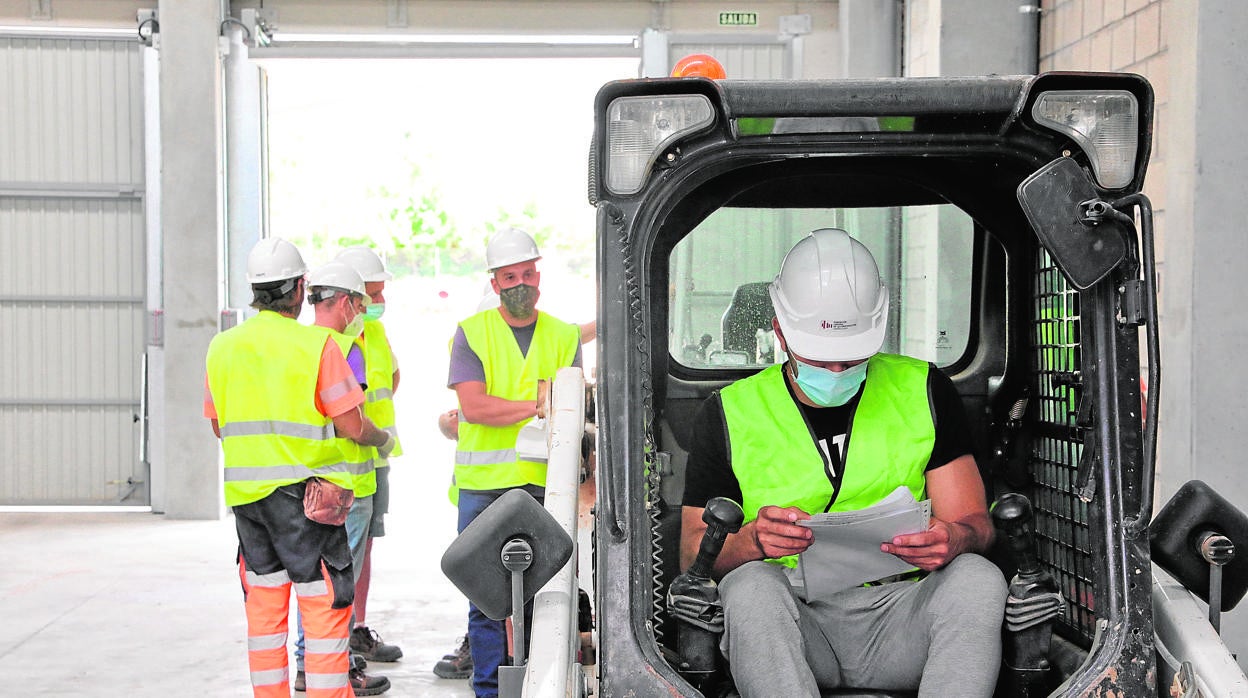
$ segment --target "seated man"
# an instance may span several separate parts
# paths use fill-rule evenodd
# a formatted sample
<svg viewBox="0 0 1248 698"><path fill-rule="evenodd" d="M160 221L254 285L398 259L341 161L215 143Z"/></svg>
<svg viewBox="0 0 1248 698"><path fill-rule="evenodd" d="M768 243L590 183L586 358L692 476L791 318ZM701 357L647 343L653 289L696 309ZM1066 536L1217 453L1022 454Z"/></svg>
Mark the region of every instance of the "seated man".
<svg viewBox="0 0 1248 698"><path fill-rule="evenodd" d="M741 696L819 696L820 688L845 687L919 691L919 696L992 696L1000 659L1000 630L1007 586L999 569L979 555L991 544L993 532L961 402L950 380L929 363L881 352L890 300L870 251L841 229L819 229L794 245L769 290L776 314L772 327L789 360L732 384L707 399L696 419L682 508L682 568L693 563L704 529L703 508L709 499L721 495L742 503L746 524L727 539L715 568L725 612L725 631L721 644ZM797 556L811 545L812 531L796 523L818 512L856 510L871 506L902 485L933 502L930 529L881 542L880 549L916 566L921 572L838 592L823 600L805 601L796 567Z"/></svg>

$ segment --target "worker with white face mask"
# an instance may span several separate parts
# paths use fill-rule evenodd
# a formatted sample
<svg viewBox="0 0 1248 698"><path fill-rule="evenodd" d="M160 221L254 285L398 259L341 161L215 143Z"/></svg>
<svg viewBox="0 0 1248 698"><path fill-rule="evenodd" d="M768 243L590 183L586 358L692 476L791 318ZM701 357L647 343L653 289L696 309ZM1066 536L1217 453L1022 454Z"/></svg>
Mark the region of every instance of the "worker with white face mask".
<svg viewBox="0 0 1248 698"><path fill-rule="evenodd" d="M362 277L350 266L340 262L331 262L307 274L308 300L315 312L315 326L325 329L347 359L357 383L366 383L366 370L362 350L353 341L363 332L369 300ZM352 475L355 498L348 513L345 526L353 565L353 585L359 578L373 513L374 496L376 488L375 460L388 456L395 446L395 436L383 432L386 441L377 448L343 449L343 464ZM367 675L360 672L353 686L356 695L378 695L387 691L391 684L385 676ZM306 686L304 646L301 621L300 634L296 646L297 673L294 687L297 692ZM372 429L380 430L365 413L363 417Z"/></svg>
<svg viewBox="0 0 1248 698"><path fill-rule="evenodd" d="M813 696L831 688L919 690L919 696L992 696L1000 659L999 633L1006 593L1005 581L997 567L982 557L994 537L962 403L950 379L928 362L881 351L887 330L889 296L869 249L838 228L814 230L790 249L769 289L775 312L772 327L787 360L729 385L708 398L695 420L682 507L681 567L692 565L705 530L704 509L710 499L723 496L742 504L746 524L727 538L714 567L726 620L721 646L742 697ZM899 491L918 500L931 499L930 528L879 542L879 552L895 556L915 571L810 598L797 561L812 544L813 530L799 523L820 512L859 511Z"/></svg>
<svg viewBox="0 0 1248 698"><path fill-rule="evenodd" d="M386 458L378 457L375 461L376 492L373 496L372 516L357 577L354 622L350 640L351 651L369 661L395 662L404 655L398 646L386 643L367 624L366 613L371 581L373 539L385 536L384 518L389 509L390 495L390 459L402 455L402 447L398 440L394 395L400 380L398 364L381 319L386 309L385 285L393 278L378 255L368 247L351 247L339 253L334 259L351 267L360 275L369 301L364 317L363 330L354 340L353 352L362 355L364 367L363 385L366 399L362 412L377 425L396 439L396 446Z"/></svg>

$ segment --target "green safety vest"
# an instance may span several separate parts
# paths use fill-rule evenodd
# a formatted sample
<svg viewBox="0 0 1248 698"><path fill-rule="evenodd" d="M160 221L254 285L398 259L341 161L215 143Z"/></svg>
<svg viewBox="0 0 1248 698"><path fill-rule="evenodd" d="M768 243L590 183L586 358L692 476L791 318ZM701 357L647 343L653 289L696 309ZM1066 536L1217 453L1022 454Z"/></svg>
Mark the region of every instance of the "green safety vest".
<svg viewBox="0 0 1248 698"><path fill-rule="evenodd" d="M579 328L539 311L533 336L527 355L522 355L511 328L496 307L473 315L459 324L470 347L481 358L485 373L486 393L491 396L509 400L536 400L538 380L552 380L558 369L571 366L579 346ZM529 484L545 486L547 464L518 459L515 447L519 431L530 419L505 426L490 426L461 421L455 459L455 488L467 490L491 490L517 487Z"/></svg>
<svg viewBox="0 0 1248 698"><path fill-rule="evenodd" d="M394 389L394 360L385 330L380 321L370 321L364 323L364 331L359 340L364 355L367 387L363 412L379 428L387 432L396 439L396 444L389 457L396 457L402 455L402 449L398 439L395 410L393 401ZM377 468L388 467L388 459L377 457L375 463Z"/></svg>
<svg viewBox="0 0 1248 698"><path fill-rule="evenodd" d="M335 440L352 475L352 489L356 497L365 497L375 494L377 487L375 469L378 456L376 447L367 446L345 438L336 438ZM342 351L345 359L354 343L354 338L328 328L321 328L329 334Z"/></svg>
<svg viewBox="0 0 1248 698"><path fill-rule="evenodd" d="M828 507L835 491L825 471L825 460L798 406L790 395L781 363L725 387L720 394L728 434L732 467L741 487L746 523L753 521L763 506L797 507L811 514L826 511L848 511L866 508L880 501L900 485L907 486L918 501L925 497L925 472L935 440L935 429L927 392L928 363L900 355L876 354L869 359L867 378L852 419L850 441L841 482L834 504ZM797 555L771 560L789 567L796 567Z"/></svg>
<svg viewBox="0 0 1248 698"><path fill-rule="evenodd" d="M217 414L224 456L225 503L232 507L263 499L279 487L318 476L349 489L353 484L352 474L337 441L331 419L318 411L314 400L320 363L327 336L324 328L312 328L270 311L263 311L239 325L215 336L210 344L206 360L208 383Z"/></svg>

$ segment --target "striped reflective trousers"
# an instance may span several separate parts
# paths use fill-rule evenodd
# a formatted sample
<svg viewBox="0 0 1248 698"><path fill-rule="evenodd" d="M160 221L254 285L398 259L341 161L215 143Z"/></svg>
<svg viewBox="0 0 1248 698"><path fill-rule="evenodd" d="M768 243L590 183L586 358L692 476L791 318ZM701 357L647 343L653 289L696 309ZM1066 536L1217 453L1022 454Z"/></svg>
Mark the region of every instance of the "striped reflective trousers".
<svg viewBox="0 0 1248 698"><path fill-rule="evenodd" d="M293 585L303 619L307 643L305 666L307 698L350 698L354 695L349 683L349 661L348 652L351 605L338 609L331 608L334 598L332 583L322 562L322 580L293 584L285 569L264 575L249 571L240 557L239 571L243 586L248 627L248 650L251 681L255 698L290 698L287 641L290 592Z"/></svg>

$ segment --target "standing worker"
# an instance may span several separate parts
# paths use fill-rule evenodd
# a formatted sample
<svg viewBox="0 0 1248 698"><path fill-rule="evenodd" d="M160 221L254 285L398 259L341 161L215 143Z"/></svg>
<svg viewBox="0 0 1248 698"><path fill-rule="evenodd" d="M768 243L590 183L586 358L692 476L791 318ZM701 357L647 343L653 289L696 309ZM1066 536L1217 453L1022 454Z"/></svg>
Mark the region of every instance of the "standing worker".
<svg viewBox="0 0 1248 698"><path fill-rule="evenodd" d="M374 539L385 535L384 516L388 511L390 498L389 459L403 454L398 438L393 397L399 385L399 367L381 320L385 310L385 283L393 278L378 255L367 247L351 247L340 252L334 260L351 266L363 280L365 292L370 300L365 314L362 333L355 339L355 345L362 353L366 371L364 415L396 439L396 444L388 457L375 459L376 492L373 497L372 517L364 547L363 558L357 576L353 627L350 642L351 651L369 661L394 662L404 655L399 647L384 643L379 635L368 627L366 616L367 603L371 580L371 554Z"/></svg>
<svg viewBox="0 0 1248 698"><path fill-rule="evenodd" d="M291 585L308 624L308 698L350 698L356 672L350 668L347 647L354 586L345 526L314 522L305 515L305 495L311 479L317 490L351 489L353 483L342 457L347 444L391 448L392 440L361 415L363 395L341 351L321 329L304 326L295 321L305 296L305 264L296 247L283 239L265 239L248 254L247 273L258 315L213 338L206 357L206 389L204 411L224 449L224 502L234 510L239 541L238 560L247 616L249 665L254 696L261 698L289 697L290 690L286 642Z"/></svg>
<svg viewBox="0 0 1248 698"><path fill-rule="evenodd" d="M356 381L362 385L366 384L366 367L362 350L354 341L363 328L364 317L369 301L363 281L354 269L340 262L332 262L309 273L307 278L308 298L315 311L315 326L325 329L344 355ZM352 474L354 498L345 522L345 526L352 559L353 581L358 583L374 507L374 495L377 490L375 464L383 449L367 447L344 448L343 460ZM390 688L390 681L385 677L360 674L352 680L356 696L380 695ZM299 640L296 645L297 675L294 689L299 692L305 688L303 627L300 623ZM384 451L391 452L395 445L394 437L389 435L388 446ZM353 666L365 664L352 657Z"/></svg>
<svg viewBox="0 0 1248 698"><path fill-rule="evenodd" d="M487 245L486 260L493 290L500 295L500 307L483 310L460 322L452 342L448 386L457 392L459 422L454 474L458 495L458 529L460 533L487 507L508 490L522 487L540 501L544 499L546 464L519 459L515 449L519 429L539 414L538 380L552 380L559 368L581 365L579 328L537 310L540 276L535 263L541 258L533 238L521 230L510 228L497 233ZM498 694L498 668L506 654L504 622L491 620L470 602L468 644L472 655L474 692L480 698L492 698Z"/></svg>

